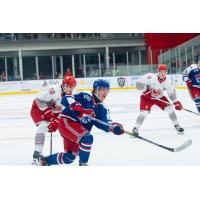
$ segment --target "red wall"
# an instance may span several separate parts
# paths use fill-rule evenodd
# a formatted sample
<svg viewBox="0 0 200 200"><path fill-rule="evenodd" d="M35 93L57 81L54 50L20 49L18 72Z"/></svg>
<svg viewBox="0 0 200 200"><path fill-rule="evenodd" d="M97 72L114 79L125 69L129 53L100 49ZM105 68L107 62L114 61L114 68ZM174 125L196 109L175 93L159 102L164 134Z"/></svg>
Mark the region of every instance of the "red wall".
<svg viewBox="0 0 200 200"><path fill-rule="evenodd" d="M183 43L188 40L192 39L192 38L197 36L200 35L200 33L145 33L144 36L145 41L147 46L148 47L152 50L153 54L153 63L155 64L159 63L158 62L159 49L165 49L174 48L174 47ZM149 59L147 59L147 63L149 63ZM148 58L149 58L148 54L147 57Z"/></svg>

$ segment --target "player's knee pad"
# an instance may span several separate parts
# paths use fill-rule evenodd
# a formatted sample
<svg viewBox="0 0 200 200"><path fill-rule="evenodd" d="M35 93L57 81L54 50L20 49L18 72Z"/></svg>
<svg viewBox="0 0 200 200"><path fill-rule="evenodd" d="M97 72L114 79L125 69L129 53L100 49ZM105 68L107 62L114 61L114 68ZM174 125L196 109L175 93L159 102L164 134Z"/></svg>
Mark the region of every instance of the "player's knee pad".
<svg viewBox="0 0 200 200"><path fill-rule="evenodd" d="M47 125L48 127L48 123L46 122L42 122L38 124L37 128L37 132L42 133L46 133L48 130Z"/></svg>
<svg viewBox="0 0 200 200"><path fill-rule="evenodd" d="M72 163L75 159L76 157L70 152L71 153L67 152L64 153L63 151L62 153L58 153L57 158L57 163L60 164L68 164Z"/></svg>
<svg viewBox="0 0 200 200"><path fill-rule="evenodd" d="M87 134L80 140L80 144L79 149L83 151L90 151L90 150L92 146L93 140L93 136L91 134Z"/></svg>

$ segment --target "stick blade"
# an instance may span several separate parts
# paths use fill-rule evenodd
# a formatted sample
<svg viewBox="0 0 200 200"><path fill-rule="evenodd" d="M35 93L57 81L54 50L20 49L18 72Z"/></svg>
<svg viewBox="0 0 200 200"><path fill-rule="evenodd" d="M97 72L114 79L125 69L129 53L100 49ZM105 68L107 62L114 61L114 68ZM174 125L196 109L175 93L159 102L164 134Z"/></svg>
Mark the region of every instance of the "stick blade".
<svg viewBox="0 0 200 200"><path fill-rule="evenodd" d="M192 140L190 139L187 140L187 141L178 147L174 148L173 151L175 152L179 152L185 149L191 145L192 144Z"/></svg>

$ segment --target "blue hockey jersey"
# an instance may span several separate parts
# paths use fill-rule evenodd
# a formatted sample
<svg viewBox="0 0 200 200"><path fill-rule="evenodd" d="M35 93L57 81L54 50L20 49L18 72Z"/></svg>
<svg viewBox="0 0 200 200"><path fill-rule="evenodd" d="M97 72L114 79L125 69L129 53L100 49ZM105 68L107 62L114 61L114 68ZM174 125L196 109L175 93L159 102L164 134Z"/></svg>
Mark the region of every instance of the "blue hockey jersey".
<svg viewBox="0 0 200 200"><path fill-rule="evenodd" d="M190 81L192 82L192 85L200 85L200 69L199 69L197 64L192 64L183 71L183 81L187 82Z"/></svg>
<svg viewBox="0 0 200 200"><path fill-rule="evenodd" d="M63 106L61 116L65 116L72 119L80 122L80 118L78 117L80 113L71 110L70 105L75 102L79 102L82 105L83 109L93 109L94 112L96 116L96 118L107 123L111 123L109 110L105 105L104 103L95 103L94 99L93 98L90 94L84 92L80 92L80 93L73 95L66 95L62 98L61 103ZM93 121L90 122L82 125L90 132L94 124L97 128L98 128L103 130L107 132L109 131L109 127L101 124L97 122Z"/></svg>

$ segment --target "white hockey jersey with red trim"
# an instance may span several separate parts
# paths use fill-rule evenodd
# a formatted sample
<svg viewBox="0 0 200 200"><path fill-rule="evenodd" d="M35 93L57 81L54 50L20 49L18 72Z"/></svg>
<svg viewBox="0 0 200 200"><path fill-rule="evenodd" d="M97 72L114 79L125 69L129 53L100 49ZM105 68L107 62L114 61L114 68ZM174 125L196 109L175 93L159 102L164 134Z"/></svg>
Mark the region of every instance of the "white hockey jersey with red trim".
<svg viewBox="0 0 200 200"><path fill-rule="evenodd" d="M50 108L51 108L54 113L59 112L60 112L62 108L61 103L62 94L62 90L60 86L56 86L58 87L52 87L48 88L44 91L43 91L37 95L36 99L36 103L39 109L42 111L49 107Z"/></svg>
<svg viewBox="0 0 200 200"><path fill-rule="evenodd" d="M165 90L170 98L170 99L174 100L176 97L175 88L172 82L173 81L170 81L169 77L164 78L166 79L161 80L158 76L157 74L149 73L144 75L137 80L136 85L137 89L141 90L143 92L150 90L151 92L151 96L154 98L160 98L164 96L164 92Z"/></svg>

